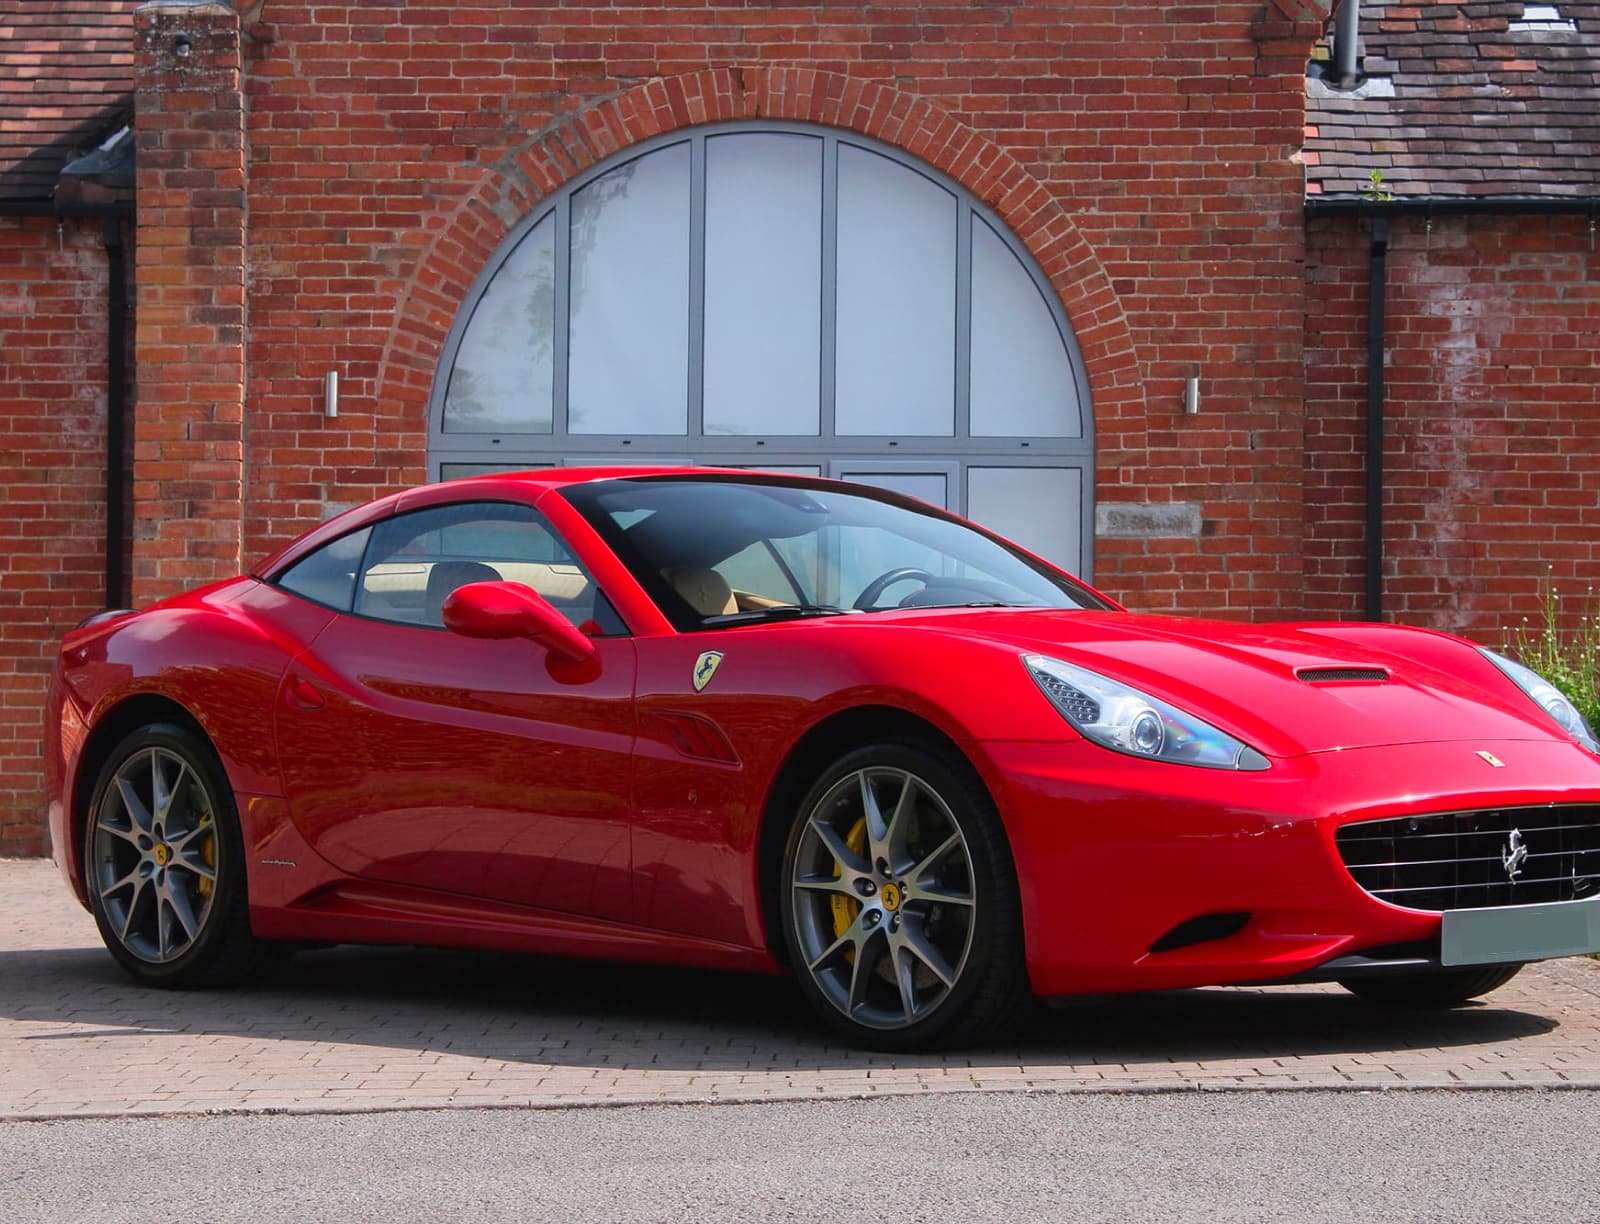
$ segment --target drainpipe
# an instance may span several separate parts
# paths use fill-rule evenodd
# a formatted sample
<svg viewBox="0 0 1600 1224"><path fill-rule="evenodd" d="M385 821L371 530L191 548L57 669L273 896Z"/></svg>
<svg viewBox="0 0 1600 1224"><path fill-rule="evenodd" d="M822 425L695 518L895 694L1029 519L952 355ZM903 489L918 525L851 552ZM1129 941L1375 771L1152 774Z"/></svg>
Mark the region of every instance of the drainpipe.
<svg viewBox="0 0 1600 1224"><path fill-rule="evenodd" d="M108 262L107 389L105 567L105 599L107 608L125 607L127 586L124 560L126 477L126 432L127 364L126 358L127 256L122 233L122 217L106 217L102 236Z"/></svg>
<svg viewBox="0 0 1600 1224"><path fill-rule="evenodd" d="M124 607L126 576L123 560L125 524L124 503L126 487L125 463L127 375L126 346L127 274L126 251L122 236L122 222L135 216L132 203L95 203L0 200L0 217L100 220L104 222L104 246L108 259L107 334L107 425L105 565L105 608Z"/></svg>
<svg viewBox="0 0 1600 1224"><path fill-rule="evenodd" d="M1371 219L1371 235L1369 253L1367 413L1366 620L1379 621L1383 619L1382 601L1384 550L1383 544L1385 323L1386 262L1389 240L1389 222L1381 216Z"/></svg>
<svg viewBox="0 0 1600 1224"><path fill-rule="evenodd" d="M1338 84L1346 88L1354 87L1359 79L1358 56L1357 51L1359 38L1360 0L1343 0L1336 15L1335 36L1335 65Z"/></svg>

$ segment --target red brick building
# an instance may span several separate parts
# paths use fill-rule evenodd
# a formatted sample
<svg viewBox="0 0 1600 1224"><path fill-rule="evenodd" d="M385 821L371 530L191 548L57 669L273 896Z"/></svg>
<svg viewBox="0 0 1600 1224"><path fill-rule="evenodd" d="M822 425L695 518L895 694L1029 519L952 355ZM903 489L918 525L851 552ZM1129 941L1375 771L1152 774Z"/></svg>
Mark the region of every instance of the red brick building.
<svg viewBox="0 0 1600 1224"><path fill-rule="evenodd" d="M1029 538L1134 607L1242 617L1366 614L1368 352L1382 354L1381 614L1495 638L1533 600L1546 565L1566 584L1589 580L1600 469L1586 422L1596 407L1595 131L1600 5L1564 5L1555 19L1502 2L1364 6L1364 57L1349 82L1326 76L1328 4L1312 0L1160 6L1086 3L533 5L512 0L221 4L22 5L0 2L0 126L10 144L0 168L6 507L0 527L0 853L41 850L36 723L51 638L111 597L141 602L237 569L335 509L397 486L485 465L635 457L801 467L913 489ZM76 165L126 121L133 112L136 224L118 226L118 145ZM129 302L114 311L108 224L137 252ZM112 391L109 316L132 314L132 376ZM81 103L92 79L107 89L101 110L70 113L37 91L60 82ZM119 529L115 430L127 414L128 515ZM1367 308L1373 267L1383 269L1385 327L1373 350ZM13 138L55 108L59 132Z"/></svg>

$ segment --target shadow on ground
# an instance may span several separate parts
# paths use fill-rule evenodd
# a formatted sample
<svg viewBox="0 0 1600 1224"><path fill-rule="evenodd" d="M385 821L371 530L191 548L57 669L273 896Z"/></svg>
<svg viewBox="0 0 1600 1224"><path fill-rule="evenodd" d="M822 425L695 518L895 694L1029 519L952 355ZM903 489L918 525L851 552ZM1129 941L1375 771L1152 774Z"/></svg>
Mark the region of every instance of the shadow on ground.
<svg viewBox="0 0 1600 1224"><path fill-rule="evenodd" d="M1020 1032L1001 1044L945 1056L870 1055L834 1043L814 1020L789 979L482 953L389 948L342 947L299 954L271 979L237 990L168 992L136 987L98 947L0 952L0 1018L66 1029L29 1035L24 1041L67 1042L115 1034L231 1034L265 1040L341 1043L524 1063L589 1066L600 1060L665 1069L698 1069L725 1060L761 1066L807 1069L874 1066L1160 1065L1233 1059L1274 1059L1446 1048L1508 1041L1551 1031L1556 1020L1483 1001L1450 1011L1417 1012L1376 1007L1339 992L1215 988L1130 997L1062 1010L1040 1010Z"/></svg>

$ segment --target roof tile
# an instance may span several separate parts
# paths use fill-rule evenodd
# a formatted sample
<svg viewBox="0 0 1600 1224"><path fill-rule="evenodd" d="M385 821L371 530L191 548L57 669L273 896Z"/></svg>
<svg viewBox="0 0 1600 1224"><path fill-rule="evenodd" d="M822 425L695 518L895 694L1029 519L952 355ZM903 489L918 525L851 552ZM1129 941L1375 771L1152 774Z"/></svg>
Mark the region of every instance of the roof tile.
<svg viewBox="0 0 1600 1224"><path fill-rule="evenodd" d="M1523 0L1426 0L1405 4L1369 2L1361 10L1364 88L1352 92L1331 85L1332 63L1324 57L1311 63L1307 94L1307 154L1307 194L1323 198L1360 195L1370 189L1370 171L1380 171L1387 189L1404 197L1486 195L1600 198L1600 0L1554 0L1560 21L1523 27ZM1373 79L1387 80L1386 88L1372 88ZM1325 49L1331 51L1331 23Z"/></svg>
<svg viewBox="0 0 1600 1224"><path fill-rule="evenodd" d="M62 165L96 143L131 113L134 69L132 14L139 0L54 0L0 0L0 200L50 200Z"/></svg>

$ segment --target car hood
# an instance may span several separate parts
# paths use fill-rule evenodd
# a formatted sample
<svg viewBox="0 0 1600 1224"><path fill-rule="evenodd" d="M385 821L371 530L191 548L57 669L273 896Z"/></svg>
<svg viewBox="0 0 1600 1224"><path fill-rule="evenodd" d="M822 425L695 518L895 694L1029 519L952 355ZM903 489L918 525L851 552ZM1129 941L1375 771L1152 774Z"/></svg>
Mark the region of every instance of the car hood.
<svg viewBox="0 0 1600 1224"><path fill-rule="evenodd" d="M1265 625L1091 611L942 609L889 614L895 623L933 627L1030 653L1048 654L1115 678L1195 713L1272 757L1373 746L1442 741L1566 740L1470 643L1421 630L1381 629L1382 645L1360 641L1364 625ZM1351 670L1384 674L1382 679L1348 677Z"/></svg>

